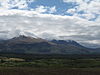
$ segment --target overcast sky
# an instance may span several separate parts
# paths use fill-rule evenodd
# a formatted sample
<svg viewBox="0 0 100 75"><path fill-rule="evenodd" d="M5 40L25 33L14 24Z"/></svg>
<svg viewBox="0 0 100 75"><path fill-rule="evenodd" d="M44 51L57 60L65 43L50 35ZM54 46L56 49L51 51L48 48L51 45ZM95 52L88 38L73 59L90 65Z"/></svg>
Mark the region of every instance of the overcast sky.
<svg viewBox="0 0 100 75"><path fill-rule="evenodd" d="M61 39L68 39L75 40L81 42L87 42L96 44L100 44L100 0L0 0L0 38L2 39L11 38L20 35L26 35L35 37L36 36L48 39L56 39L54 38Z"/></svg>

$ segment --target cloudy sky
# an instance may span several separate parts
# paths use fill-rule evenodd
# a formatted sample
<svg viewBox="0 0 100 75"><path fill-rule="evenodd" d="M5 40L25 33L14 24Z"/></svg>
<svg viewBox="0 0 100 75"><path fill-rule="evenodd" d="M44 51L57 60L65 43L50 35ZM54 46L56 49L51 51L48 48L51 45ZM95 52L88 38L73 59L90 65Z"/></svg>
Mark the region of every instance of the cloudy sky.
<svg viewBox="0 0 100 75"><path fill-rule="evenodd" d="M100 0L0 0L0 38L3 39L11 38L20 35L26 35L36 37L36 36L48 39L69 39L75 40L81 42L85 42L97 44L100 44Z"/></svg>

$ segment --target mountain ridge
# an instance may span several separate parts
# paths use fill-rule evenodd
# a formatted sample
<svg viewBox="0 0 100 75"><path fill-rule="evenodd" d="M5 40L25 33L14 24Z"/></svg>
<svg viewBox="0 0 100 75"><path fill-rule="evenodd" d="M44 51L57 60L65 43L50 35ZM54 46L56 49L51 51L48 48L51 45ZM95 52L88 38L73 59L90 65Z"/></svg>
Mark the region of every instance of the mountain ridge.
<svg viewBox="0 0 100 75"><path fill-rule="evenodd" d="M12 38L12 39L7 40L0 42L0 52L7 52L22 53L30 53L45 54L87 54L96 53L99 49L99 48L95 50L96 49L87 48L81 45L75 41L71 40L68 41L64 40L53 40L49 41L41 38L35 38L27 36L21 35L22 36Z"/></svg>

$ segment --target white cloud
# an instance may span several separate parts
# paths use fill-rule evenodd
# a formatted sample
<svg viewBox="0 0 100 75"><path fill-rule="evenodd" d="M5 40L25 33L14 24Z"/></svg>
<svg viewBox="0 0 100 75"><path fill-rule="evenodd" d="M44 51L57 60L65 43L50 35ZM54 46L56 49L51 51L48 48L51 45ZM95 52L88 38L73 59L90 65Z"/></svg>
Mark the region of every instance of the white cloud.
<svg viewBox="0 0 100 75"><path fill-rule="evenodd" d="M45 6L40 5L42 6L39 6L33 10L36 11L38 13L43 13L47 12L47 13L51 14L57 11L55 6L51 7Z"/></svg>
<svg viewBox="0 0 100 75"><path fill-rule="evenodd" d="M50 10L49 13L54 13L58 10L56 10L56 6L54 6L48 9Z"/></svg>
<svg viewBox="0 0 100 75"><path fill-rule="evenodd" d="M68 13L73 14L77 11L74 9L69 9L67 12Z"/></svg>
<svg viewBox="0 0 100 75"><path fill-rule="evenodd" d="M95 18L97 14L100 15L100 0L64 0L64 2L76 2L78 5L79 6L75 6L75 7L68 10L67 9L67 13L73 12L73 15L81 16L89 20ZM75 11L77 12L74 12ZM80 13L79 14L79 12L80 12ZM82 12L84 13L81 13Z"/></svg>
<svg viewBox="0 0 100 75"><path fill-rule="evenodd" d="M3 0L6 5L4 7L3 3L1 9L0 7L0 12L3 12L1 13L0 14L0 38L7 39L5 38L9 38L20 35L21 34L27 35L35 37L38 36L44 38L55 38L60 39L59 35L60 36L65 36L64 40L65 39L71 39L83 42L89 41L88 42L98 43L98 41L100 41L100 23L100 19L99 15L98 18L94 21L87 20L95 17L94 13L99 14L99 2L96 0L93 1L88 4L87 2L83 2L83 0L72 0L74 1L78 1L76 2L80 5L76 7L72 9L72 8L67 11L68 12L74 15L72 16L67 16L55 15L51 13L57 12L56 7L56 6L49 7L45 6L41 6L41 5L31 11L27 10L18 10L21 9L27 8L27 1L29 0L14 0L14 4L13 1L12 1L10 5ZM77 12L81 12L79 11L83 11L86 13L82 14L78 14ZM16 6L20 9L11 9L9 8L16 7ZM79 16L82 16L86 18L87 19L83 19ZM23 4L23 3L26 4L24 7ZM50 14L48 14L44 13L46 12ZM68 1L72 1L70 0L65 0ZM20 3L18 2L23 1ZM97 5L95 4L98 3ZM84 0L86 1L88 0Z"/></svg>
<svg viewBox="0 0 100 75"><path fill-rule="evenodd" d="M100 40L100 34L99 34L100 32L99 27L100 29L100 24L97 22L90 21L80 18L76 16L65 16L49 14L44 14L38 13L35 11L19 10L9 10L7 11L2 11L5 13L0 14L0 38L9 38L20 35L21 34L29 35L30 36L34 36L34 35L45 38L58 38L56 39L61 38L58 36L66 36L66 40L67 38L70 39L74 39L78 41L93 41L94 44L94 41L92 40ZM89 37L86 37L87 36Z"/></svg>
<svg viewBox="0 0 100 75"><path fill-rule="evenodd" d="M47 11L47 7L41 6L39 6L34 10L39 13L43 13Z"/></svg>
<svg viewBox="0 0 100 75"><path fill-rule="evenodd" d="M79 4L83 2L83 0L62 0L65 2L75 2ZM87 0L87 1L88 1L89 0Z"/></svg>
<svg viewBox="0 0 100 75"><path fill-rule="evenodd" d="M100 15L99 15L96 20L95 22L100 23Z"/></svg>
<svg viewBox="0 0 100 75"><path fill-rule="evenodd" d="M34 0L0 0L1 7L0 5L1 8L0 9L8 9L16 7L20 9L24 9L28 8L28 3L34 2Z"/></svg>

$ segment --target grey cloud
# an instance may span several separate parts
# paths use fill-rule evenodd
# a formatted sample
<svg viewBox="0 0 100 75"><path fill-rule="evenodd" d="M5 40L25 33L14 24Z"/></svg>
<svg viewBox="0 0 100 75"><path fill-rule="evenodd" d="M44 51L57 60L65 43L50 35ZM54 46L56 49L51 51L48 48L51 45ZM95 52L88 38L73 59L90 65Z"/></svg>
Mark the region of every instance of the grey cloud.
<svg viewBox="0 0 100 75"><path fill-rule="evenodd" d="M59 35L60 36L67 36L68 39L76 40L81 41L87 41L92 40L90 41L96 40L100 40L99 38L100 36L100 29L99 31L100 26L99 23L94 22L82 19L78 17L74 16L62 16L58 15L44 14L33 14L30 16L24 16L17 14L13 14L15 15L0 16L0 29L2 34L0 34L0 38L4 38L5 40L5 36L7 38L9 38L20 35L21 34L23 34L35 37L37 36L38 37L49 39L53 38L56 39L54 38L60 39Z"/></svg>

